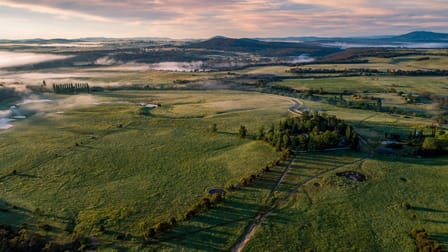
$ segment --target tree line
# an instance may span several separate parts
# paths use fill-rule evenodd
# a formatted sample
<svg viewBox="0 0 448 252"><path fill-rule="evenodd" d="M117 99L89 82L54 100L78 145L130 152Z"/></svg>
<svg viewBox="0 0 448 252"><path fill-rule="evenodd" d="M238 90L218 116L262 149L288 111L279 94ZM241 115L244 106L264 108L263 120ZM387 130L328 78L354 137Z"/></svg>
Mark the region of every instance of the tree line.
<svg viewBox="0 0 448 252"><path fill-rule="evenodd" d="M52 88L53 86L53 92L55 93L66 94L85 93L90 93L90 87L88 83L63 83L59 84L57 83L53 83Z"/></svg>
<svg viewBox="0 0 448 252"><path fill-rule="evenodd" d="M396 76L448 76L448 70L439 69L427 70L410 70L392 69L388 69L385 71L381 71L377 69L361 68L348 68L344 69L324 68L292 68L288 71L292 73L303 74L343 74L339 76L369 76L373 75ZM326 76L329 77L336 77L334 76Z"/></svg>

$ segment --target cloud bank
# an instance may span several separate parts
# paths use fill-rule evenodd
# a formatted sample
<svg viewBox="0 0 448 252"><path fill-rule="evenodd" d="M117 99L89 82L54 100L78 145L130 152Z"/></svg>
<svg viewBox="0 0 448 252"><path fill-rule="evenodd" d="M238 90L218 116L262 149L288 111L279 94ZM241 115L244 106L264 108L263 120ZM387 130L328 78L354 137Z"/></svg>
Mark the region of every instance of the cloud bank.
<svg viewBox="0 0 448 252"><path fill-rule="evenodd" d="M448 2L444 0L408 0L404 1L368 0L275 0L268 1L254 0L194 0L78 0L63 0L59 1L45 0L1 0L0 5L3 24L0 30L4 36L15 37L25 36L58 37L78 37L95 36L126 37L145 36L181 38L204 38L219 34L234 37L268 37L298 35L343 36L395 34L418 30L430 30L448 33Z"/></svg>

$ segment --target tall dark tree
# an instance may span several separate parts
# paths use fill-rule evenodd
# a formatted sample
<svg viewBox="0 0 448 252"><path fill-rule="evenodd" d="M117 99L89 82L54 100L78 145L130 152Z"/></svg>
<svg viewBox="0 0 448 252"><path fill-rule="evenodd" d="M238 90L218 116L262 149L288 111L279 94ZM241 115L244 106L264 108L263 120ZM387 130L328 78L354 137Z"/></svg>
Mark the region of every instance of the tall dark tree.
<svg viewBox="0 0 448 252"><path fill-rule="evenodd" d="M239 135L241 138L245 138L247 134L247 130L245 126L243 125L241 125L239 131Z"/></svg>

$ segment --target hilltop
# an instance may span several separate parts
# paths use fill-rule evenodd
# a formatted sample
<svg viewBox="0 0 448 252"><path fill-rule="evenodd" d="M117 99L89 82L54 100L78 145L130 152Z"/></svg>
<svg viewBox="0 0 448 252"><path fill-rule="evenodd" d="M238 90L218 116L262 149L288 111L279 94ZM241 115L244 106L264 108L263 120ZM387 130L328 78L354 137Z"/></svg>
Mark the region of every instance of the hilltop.
<svg viewBox="0 0 448 252"><path fill-rule="evenodd" d="M203 41L189 44L187 47L192 48L200 48L204 49L226 51L250 53L256 53L265 56L296 56L302 54L311 54L315 56L321 56L338 51L336 49L323 47L315 44L307 43L277 42L260 41L260 40L245 38L236 39L219 36Z"/></svg>

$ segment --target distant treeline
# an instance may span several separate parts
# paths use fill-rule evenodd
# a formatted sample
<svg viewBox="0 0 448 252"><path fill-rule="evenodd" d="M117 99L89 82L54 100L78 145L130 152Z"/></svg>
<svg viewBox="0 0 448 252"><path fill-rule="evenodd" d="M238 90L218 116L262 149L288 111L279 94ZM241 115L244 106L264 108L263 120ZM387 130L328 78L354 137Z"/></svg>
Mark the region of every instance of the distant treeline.
<svg viewBox="0 0 448 252"><path fill-rule="evenodd" d="M303 73L307 74L312 73L312 74L331 73L381 73L380 71L376 69L360 68L340 69L322 69L304 68L294 68L290 69L290 72L297 73Z"/></svg>
<svg viewBox="0 0 448 252"><path fill-rule="evenodd" d="M434 69L436 70L393 70L381 71L376 69L362 68L335 69L324 69L302 68L293 68L288 71L290 72L300 74L343 74L340 76L367 76L374 75L397 76L448 76L448 70ZM336 77L334 76L327 76L330 77Z"/></svg>
<svg viewBox="0 0 448 252"><path fill-rule="evenodd" d="M64 83L60 84L54 83L53 85L53 89L54 93L67 94L86 93L90 93L90 88L88 83Z"/></svg>

